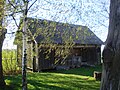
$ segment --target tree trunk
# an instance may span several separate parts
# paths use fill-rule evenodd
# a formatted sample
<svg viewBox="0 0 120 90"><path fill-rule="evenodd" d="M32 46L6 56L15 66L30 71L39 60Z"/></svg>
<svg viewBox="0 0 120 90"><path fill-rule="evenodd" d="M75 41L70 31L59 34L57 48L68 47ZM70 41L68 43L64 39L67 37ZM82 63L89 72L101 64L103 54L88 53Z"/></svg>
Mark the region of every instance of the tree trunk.
<svg viewBox="0 0 120 90"><path fill-rule="evenodd" d="M2 24L3 19L4 15L4 9L3 11L4 7L4 0L0 0L0 88L1 88L5 86L5 82L3 77L3 73L2 62L2 47L5 36L6 30L3 29Z"/></svg>
<svg viewBox="0 0 120 90"><path fill-rule="evenodd" d="M27 51L26 53L27 47L27 39L26 41L27 33L26 35L27 29L27 19L28 7L28 3L30 3L26 1L24 2L25 6L25 9L23 13L23 53L22 57L23 55L22 62L22 90L27 90L27 69L26 71L27 67Z"/></svg>
<svg viewBox="0 0 120 90"><path fill-rule="evenodd" d="M5 86L5 82L4 79L3 74L2 61L2 47L5 36L5 33L2 33L2 35L0 35L0 88L3 88Z"/></svg>
<svg viewBox="0 0 120 90"><path fill-rule="evenodd" d="M110 13L109 28L108 36L106 42L105 47L103 51L103 70L101 85L101 89L99 90L120 90L120 0L110 0Z"/></svg>

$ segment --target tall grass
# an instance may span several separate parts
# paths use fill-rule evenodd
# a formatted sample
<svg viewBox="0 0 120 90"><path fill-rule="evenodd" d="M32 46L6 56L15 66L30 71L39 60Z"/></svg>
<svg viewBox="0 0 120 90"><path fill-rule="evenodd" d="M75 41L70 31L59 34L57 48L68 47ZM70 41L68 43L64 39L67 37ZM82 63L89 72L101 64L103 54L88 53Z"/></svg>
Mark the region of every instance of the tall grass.
<svg viewBox="0 0 120 90"><path fill-rule="evenodd" d="M20 69L17 64L17 57L16 50L3 50L2 54L2 58L3 70L4 74L13 74L18 73L19 70L20 72Z"/></svg>

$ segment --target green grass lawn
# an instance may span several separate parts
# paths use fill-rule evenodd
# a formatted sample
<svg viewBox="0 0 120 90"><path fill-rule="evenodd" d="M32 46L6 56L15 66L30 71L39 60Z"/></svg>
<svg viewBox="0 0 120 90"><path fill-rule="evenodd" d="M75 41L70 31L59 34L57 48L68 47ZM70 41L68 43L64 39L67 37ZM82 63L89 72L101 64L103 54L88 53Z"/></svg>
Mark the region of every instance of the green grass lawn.
<svg viewBox="0 0 120 90"><path fill-rule="evenodd" d="M96 66L98 67L79 68L77 68L69 70L61 70L57 71L36 73L28 72L27 74L28 90L99 90L100 85L100 81L96 81L93 77L93 72L95 71L99 71L101 70L101 66ZM6 89L3 90L21 90L21 75L16 75L14 76L7 76L6 75L5 80L7 84L7 85Z"/></svg>

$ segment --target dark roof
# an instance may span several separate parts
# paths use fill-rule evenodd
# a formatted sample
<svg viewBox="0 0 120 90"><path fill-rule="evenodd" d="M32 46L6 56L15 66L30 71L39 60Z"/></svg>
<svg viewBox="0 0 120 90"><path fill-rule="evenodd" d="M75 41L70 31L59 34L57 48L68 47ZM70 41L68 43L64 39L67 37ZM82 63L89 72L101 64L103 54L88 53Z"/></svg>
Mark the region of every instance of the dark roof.
<svg viewBox="0 0 120 90"><path fill-rule="evenodd" d="M50 43L48 42L52 43L50 42L55 43L57 43L61 44L67 42L65 41L72 42L73 42L77 44L95 44L100 45L104 43L89 29L89 28L85 26L77 25L70 24L57 22L48 20L36 19L32 18L28 18L28 27L31 32L35 37L36 35L35 40L39 43ZM35 35L36 31L39 34Z"/></svg>

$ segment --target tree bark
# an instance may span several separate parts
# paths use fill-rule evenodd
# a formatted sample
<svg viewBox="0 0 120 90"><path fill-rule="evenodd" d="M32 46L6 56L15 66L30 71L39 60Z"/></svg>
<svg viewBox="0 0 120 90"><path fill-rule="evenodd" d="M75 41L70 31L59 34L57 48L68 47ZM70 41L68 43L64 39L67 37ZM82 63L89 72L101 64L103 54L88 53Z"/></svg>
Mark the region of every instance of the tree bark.
<svg viewBox="0 0 120 90"><path fill-rule="evenodd" d="M6 31L5 33L6 30L3 32L2 33L0 36L0 88L1 88L5 87L5 83L4 79L3 74L2 61L2 47L5 36Z"/></svg>
<svg viewBox="0 0 120 90"><path fill-rule="evenodd" d="M0 88L3 88L5 86L5 82L3 77L3 73L2 62L2 47L5 36L6 30L4 28L3 30L2 23L4 15L4 0L0 0Z"/></svg>
<svg viewBox="0 0 120 90"><path fill-rule="evenodd" d="M23 34L23 53L22 57L23 55L22 62L22 90L27 90L27 51L26 53L27 47L27 39L26 41L27 33L26 35L27 29L27 21L28 7L28 3L30 3L26 1L24 2L25 8L25 9L23 13L23 32L22 30Z"/></svg>
<svg viewBox="0 0 120 90"><path fill-rule="evenodd" d="M101 86L100 90L120 90L120 0L110 0L110 9L109 24L109 29L108 36L106 42L105 47L103 51L103 68L102 77Z"/></svg>

